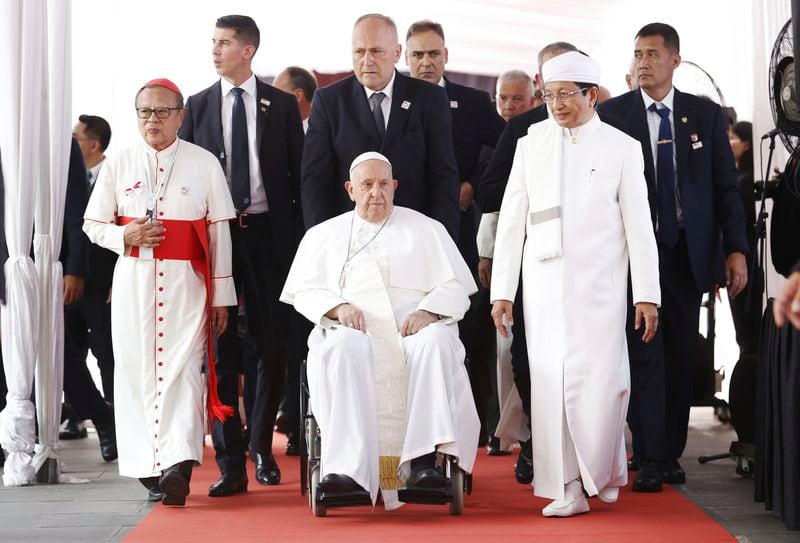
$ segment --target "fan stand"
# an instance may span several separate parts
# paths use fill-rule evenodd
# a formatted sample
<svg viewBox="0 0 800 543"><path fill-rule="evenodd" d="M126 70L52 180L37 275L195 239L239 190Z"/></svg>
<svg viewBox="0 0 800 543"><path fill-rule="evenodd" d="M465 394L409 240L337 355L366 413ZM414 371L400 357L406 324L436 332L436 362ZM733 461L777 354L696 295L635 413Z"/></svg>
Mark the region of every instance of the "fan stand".
<svg viewBox="0 0 800 543"><path fill-rule="evenodd" d="M727 453L700 456L697 461L702 464L712 461L730 458L737 462L736 472L743 477L753 477L755 449L754 444L733 440ZM766 252L766 222L768 215L766 208L768 185L767 180L763 180L758 216L755 225L755 233L758 258L751 259L751 267L748 277L753 278L764 275ZM778 133L770 133L769 137L770 141L766 172L769 176L775 146L775 139ZM747 296L763 295L763 291L750 290ZM763 290L766 290L766 282L763 282Z"/></svg>

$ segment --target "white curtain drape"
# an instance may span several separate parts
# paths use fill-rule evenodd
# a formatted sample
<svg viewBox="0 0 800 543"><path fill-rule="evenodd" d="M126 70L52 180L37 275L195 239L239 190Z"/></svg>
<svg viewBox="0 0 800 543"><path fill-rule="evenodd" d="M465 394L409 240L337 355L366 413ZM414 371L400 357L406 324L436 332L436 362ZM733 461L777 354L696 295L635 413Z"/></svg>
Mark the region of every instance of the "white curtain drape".
<svg viewBox="0 0 800 543"><path fill-rule="evenodd" d="M0 18L0 54L4 55L0 68L0 116L4 124L0 139L6 191L5 226L9 255L5 268L7 283L7 305L2 308L3 357L8 388L7 406L0 415L0 443L9 453L2 480L6 486L19 486L31 483L39 466L49 457L55 456L60 414L63 367L63 279L59 260L70 143L71 85L71 2L67 0L4 0L4 17ZM39 435L34 457L34 407L30 400L35 373ZM34 220L37 234L32 241L36 264L30 257Z"/></svg>

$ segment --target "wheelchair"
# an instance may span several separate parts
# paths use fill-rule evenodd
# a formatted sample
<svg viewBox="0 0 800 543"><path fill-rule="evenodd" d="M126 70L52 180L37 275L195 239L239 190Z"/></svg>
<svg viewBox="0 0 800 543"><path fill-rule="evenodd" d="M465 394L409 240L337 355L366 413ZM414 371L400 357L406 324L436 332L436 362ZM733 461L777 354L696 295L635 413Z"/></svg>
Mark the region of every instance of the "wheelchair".
<svg viewBox="0 0 800 543"><path fill-rule="evenodd" d="M337 493L323 492L318 488L321 478L321 435L319 427L310 408L305 361L303 361L301 371L300 411L301 415L300 436L300 480L301 494L308 497L309 507L315 517L325 517L329 508L335 508L373 505L368 491ZM406 503L441 505L448 504L450 516L462 515L464 504L464 496L472 493L472 476L461 469L454 457L444 454L443 467L447 483L441 488L423 488L407 487L398 491L399 500Z"/></svg>

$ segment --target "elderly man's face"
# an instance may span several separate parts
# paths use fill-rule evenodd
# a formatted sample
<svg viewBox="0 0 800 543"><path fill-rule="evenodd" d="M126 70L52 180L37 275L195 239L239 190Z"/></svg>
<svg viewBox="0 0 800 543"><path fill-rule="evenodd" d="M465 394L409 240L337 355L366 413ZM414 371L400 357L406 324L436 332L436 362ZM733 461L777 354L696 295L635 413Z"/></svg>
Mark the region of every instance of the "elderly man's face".
<svg viewBox="0 0 800 543"><path fill-rule="evenodd" d="M379 19L371 18L363 20L353 29L352 40L352 59L355 76L362 85L373 91L379 91L386 87L394 73L394 67L401 55L401 47L395 34L389 26Z"/></svg>
<svg viewBox="0 0 800 543"><path fill-rule="evenodd" d="M427 31L412 35L407 41L406 48L406 61L409 67L412 77L426 80L437 85L443 76L448 58L448 52L444 44L444 40L434 31Z"/></svg>
<svg viewBox="0 0 800 543"><path fill-rule="evenodd" d="M174 142L185 113L182 108L178 109L178 99L176 94L172 91L162 87L151 87L141 91L136 100L136 109L145 108L154 110L148 118L138 118L139 130L146 143L157 150L164 149ZM170 110L165 119L158 118L155 110L165 110Z"/></svg>
<svg viewBox="0 0 800 543"><path fill-rule="evenodd" d="M587 90L585 95L575 83L571 82L554 81L545 84L545 96L552 94L556 99L547 105L554 119L562 128L575 128L588 122L594 114L593 107L597 100L598 93L597 88L593 87Z"/></svg>
<svg viewBox="0 0 800 543"><path fill-rule="evenodd" d="M356 205L356 211L361 218L372 223L382 222L391 213L393 202L394 193L397 186L397 181L392 179L391 167L383 161L372 159L359 164L352 172L351 179L344 184L351 199Z"/></svg>
<svg viewBox="0 0 800 543"><path fill-rule="evenodd" d="M498 83L496 97L496 101L498 114L507 121L514 117L531 109L534 105L533 89L531 84L523 80L504 80Z"/></svg>

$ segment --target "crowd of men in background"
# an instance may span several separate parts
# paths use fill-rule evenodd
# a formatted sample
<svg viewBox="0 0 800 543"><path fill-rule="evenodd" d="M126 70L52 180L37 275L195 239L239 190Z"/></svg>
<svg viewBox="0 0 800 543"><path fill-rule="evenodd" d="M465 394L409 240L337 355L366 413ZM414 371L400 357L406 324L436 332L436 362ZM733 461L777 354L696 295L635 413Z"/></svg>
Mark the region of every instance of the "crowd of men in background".
<svg viewBox="0 0 800 543"><path fill-rule="evenodd" d="M490 314L492 264L497 220L518 142L533 125L549 118L543 76L512 69L498 76L495 96L451 81L446 76L448 53L442 24L419 20L408 28L402 48L392 19L373 13L359 18L353 30L353 76L318 90L314 75L301 67L288 67L267 84L254 75L251 62L259 47L259 29L250 17L233 15L217 19L210 53L220 79L186 100L177 137L210 151L224 169L237 217L230 222L232 277L240 307L229 309L226 328L216 343L217 390L222 403L238 407L240 375L244 375L244 421L239 413L213 424L212 436L221 477L209 489L209 496L223 497L246 491L248 452L259 484L279 485L282 475L271 446L275 429L288 434L287 456L299 454L300 370L311 325L278 300L301 237L308 228L354 207L342 188L353 158L367 151L378 151L389 159L399 186L394 201L442 222L481 287L459 327L481 426L479 445L495 456L520 446L514 474L520 483L530 484L534 477L531 427L531 380L520 287L514 307L513 340L497 336ZM643 342L629 292L627 339L630 357L631 395L627 418L633 435L634 492L659 492L663 483L682 484L686 477L678 461L686 444L701 296L720 284L734 297L745 287L749 247L725 116L717 105L674 89L671 76L680 63L679 34L669 25L651 23L636 33L627 93L613 99L602 85L597 88L596 110L601 120L640 141L653 229L657 239L661 279L660 327L653 342ZM112 278L117 255L95 245L84 238L68 247L82 260L71 270L65 265L65 394L67 421L61 439L86 437L83 420L91 420L97 431L103 460L118 458L114 421L114 352L111 339ZM71 214L82 216L105 162L112 129L102 117L81 114L73 131L75 171L68 188L65 238ZM561 54L580 50L569 42L555 42L539 51L538 66ZM102 380L102 394L96 387L85 362L89 349L98 361ZM550 100L551 107L563 106L572 95L564 94ZM394 68L404 54L409 76ZM159 488L149 486L151 500L162 499Z"/></svg>

